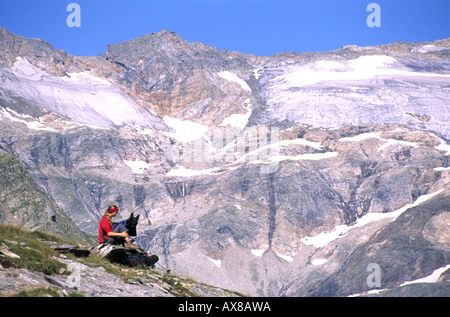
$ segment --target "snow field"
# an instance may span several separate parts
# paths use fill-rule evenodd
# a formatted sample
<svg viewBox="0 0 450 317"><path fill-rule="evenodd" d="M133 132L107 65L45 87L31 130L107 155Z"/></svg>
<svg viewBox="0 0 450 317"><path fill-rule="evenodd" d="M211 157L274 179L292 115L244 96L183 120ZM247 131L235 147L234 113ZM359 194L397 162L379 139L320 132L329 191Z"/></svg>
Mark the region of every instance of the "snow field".
<svg viewBox="0 0 450 317"><path fill-rule="evenodd" d="M227 71L222 71L224 72L219 72L218 75L222 78L229 81L236 83L241 86L241 88L245 90L250 92L251 90L247 83L237 75L234 73Z"/></svg>
<svg viewBox="0 0 450 317"><path fill-rule="evenodd" d="M366 225L372 222L384 219L388 219L390 218L392 222L397 218L403 213L409 209L417 206L439 194L444 190L442 189L433 193L421 196L417 198L415 202L408 204L401 208L395 211L387 213L369 213L358 219L354 224L350 225L342 225L336 226L332 232L326 233L323 232L315 236L311 237L307 236L301 239L304 244L309 245L315 246L316 248L320 248L326 246L331 242L344 236L350 231L355 228L361 227Z"/></svg>
<svg viewBox="0 0 450 317"><path fill-rule="evenodd" d="M262 126L249 128L244 130L240 129L234 129L230 127L219 127L206 130L206 127L195 124L192 127L197 138L195 141L186 142L187 138L179 142L172 147L172 158L175 163L210 162L223 163L223 166L200 170L193 170L178 166L167 173L168 176L176 176L189 177L203 175L214 175L238 168L242 165L247 164L274 166L280 162L289 160L293 161L329 159L337 156L338 152L332 152L301 154L294 156L280 155L280 151L286 147L301 145L313 148L317 150L321 150L323 145L319 142L314 142L301 138L289 140L280 140L278 127L269 128ZM181 122L179 126L171 125L178 131L183 131L182 126L187 122Z"/></svg>
<svg viewBox="0 0 450 317"><path fill-rule="evenodd" d="M388 76L433 77L450 78L449 74L424 73L420 73L412 71L404 67L396 66L397 60L393 57L381 55L371 55L367 56L362 56L352 60L346 61L328 61L324 60L302 65L296 65L288 67L285 74L281 75L277 79L285 88L292 87L302 87L332 81L346 82L351 81L366 81L378 77Z"/></svg>
<svg viewBox="0 0 450 317"><path fill-rule="evenodd" d="M145 127L151 125L152 115L134 102L131 98L107 80L97 77L87 72L75 73L68 74L69 77L56 77L47 73L31 64L25 59L17 57L15 63L9 73L5 73L8 79L3 84L4 90L10 92L12 97L17 97L30 100L48 110L70 118L74 122L104 128L114 128L118 126L130 124L137 124Z"/></svg>

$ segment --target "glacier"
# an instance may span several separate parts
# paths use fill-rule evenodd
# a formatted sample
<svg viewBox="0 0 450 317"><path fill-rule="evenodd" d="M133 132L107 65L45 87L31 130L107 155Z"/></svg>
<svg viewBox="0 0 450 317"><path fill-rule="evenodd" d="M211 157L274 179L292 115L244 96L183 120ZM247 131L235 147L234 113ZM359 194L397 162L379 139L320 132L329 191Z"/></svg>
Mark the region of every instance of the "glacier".
<svg viewBox="0 0 450 317"><path fill-rule="evenodd" d="M450 63L441 61L432 62L436 71L428 71L425 61L414 63L406 59L398 59L385 55L369 55L351 59L335 58L328 60L323 59L311 62L299 62L295 61L285 65L268 66L258 72L261 91L261 97L267 107L259 118L263 122L269 122L286 120L315 127L334 128L347 124L375 124L392 123L408 125L423 130L432 130L446 138L450 138L450 107Z"/></svg>
<svg viewBox="0 0 450 317"><path fill-rule="evenodd" d="M19 56L11 69L2 69L2 96L14 104L18 104L19 100L24 104L32 103L34 108L41 107L41 115L48 113L56 113L69 119L73 122L101 128L112 129L125 125L137 125L144 128L153 128L166 129L165 123L150 112L137 104L124 92L115 85L103 79L86 72L67 74L67 77L58 77L51 75L31 64L25 59ZM27 111L22 106L20 110L26 115ZM24 107L32 109L31 105Z"/></svg>

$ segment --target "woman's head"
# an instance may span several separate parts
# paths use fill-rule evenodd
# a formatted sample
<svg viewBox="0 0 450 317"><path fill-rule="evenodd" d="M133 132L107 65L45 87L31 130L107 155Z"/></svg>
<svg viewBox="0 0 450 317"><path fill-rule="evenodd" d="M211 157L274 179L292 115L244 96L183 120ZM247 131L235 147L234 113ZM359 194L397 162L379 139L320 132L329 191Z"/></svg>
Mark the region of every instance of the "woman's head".
<svg viewBox="0 0 450 317"><path fill-rule="evenodd" d="M107 208L106 215L112 217L113 217L117 215L118 211L118 207L115 205L111 205Z"/></svg>

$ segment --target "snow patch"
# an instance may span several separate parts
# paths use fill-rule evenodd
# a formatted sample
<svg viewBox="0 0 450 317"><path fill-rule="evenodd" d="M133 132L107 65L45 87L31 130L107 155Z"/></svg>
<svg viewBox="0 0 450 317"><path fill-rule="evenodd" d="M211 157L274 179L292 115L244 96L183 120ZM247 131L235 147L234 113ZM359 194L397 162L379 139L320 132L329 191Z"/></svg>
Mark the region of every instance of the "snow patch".
<svg viewBox="0 0 450 317"><path fill-rule="evenodd" d="M302 145L314 148L315 149L319 150L323 147L321 142L315 142L311 141L301 138L296 138L298 139L287 140L283 140L279 142L269 145L269 147L286 147L292 145Z"/></svg>
<svg viewBox="0 0 450 317"><path fill-rule="evenodd" d="M262 257L262 256L266 250L267 249L251 249L250 252L254 255L258 257Z"/></svg>
<svg viewBox="0 0 450 317"><path fill-rule="evenodd" d="M345 142L357 142L368 139L373 138L381 139L380 134L381 133L364 133L351 137L342 138L338 141Z"/></svg>
<svg viewBox="0 0 450 317"><path fill-rule="evenodd" d="M225 126L229 125L229 126L241 129L244 129L248 123L248 121L252 113L252 110L250 106L250 99L246 99L244 107L247 112L244 114L233 114L223 120L221 124L218 126Z"/></svg>
<svg viewBox="0 0 450 317"><path fill-rule="evenodd" d="M320 258L318 259L313 259L312 261L312 265L317 266L318 266L322 265L328 261L329 260L325 259Z"/></svg>
<svg viewBox="0 0 450 317"><path fill-rule="evenodd" d="M235 163L245 162L248 158L257 157L262 157L265 159L253 160L249 161L248 164L271 164L283 161L290 160L296 161L305 160L318 160L332 158L337 156L339 152L312 153L306 154L302 154L295 156L275 155L284 147L288 147L292 145L299 145L308 146L318 150L322 149L322 144L319 142L314 142L301 138L290 140L284 140L277 142L271 143L256 149L240 157ZM260 155L259 153L266 153Z"/></svg>
<svg viewBox="0 0 450 317"><path fill-rule="evenodd" d="M165 176L193 177L203 175L217 175L229 171L237 169L244 164L272 164L289 160L293 161L329 159L337 156L339 152L311 153L294 156L276 155L282 147L286 147L292 145L302 145L311 147L319 150L322 148L322 144L318 142L314 142L304 139L296 139L292 140L285 140L269 144L246 153L236 153L236 159L223 166L206 169L189 169L182 166L178 166L170 170ZM226 155L228 148L234 147L236 144L233 142L224 147L218 152L212 147L211 152L215 152L215 155ZM203 129L196 137L204 134Z"/></svg>
<svg viewBox="0 0 450 317"><path fill-rule="evenodd" d="M210 261L218 267L221 268L221 260L216 260L209 257L207 257Z"/></svg>
<svg viewBox="0 0 450 317"><path fill-rule="evenodd" d="M436 146L435 148L440 151L446 151L446 154L444 155L450 155L450 144L447 144L444 140L440 139L441 141L440 145Z"/></svg>
<svg viewBox="0 0 450 317"><path fill-rule="evenodd" d="M389 289L374 289L363 293L359 293L350 295L347 297L357 297L367 295L373 294L377 294L388 290Z"/></svg>
<svg viewBox="0 0 450 317"><path fill-rule="evenodd" d="M154 135L154 130L152 129L141 127L136 125L133 127L137 130L136 131L139 135L143 135L145 136L150 135Z"/></svg>
<svg viewBox="0 0 450 317"><path fill-rule="evenodd" d="M104 129L104 128L92 125L87 124L83 124L75 122L62 120L55 120L51 122L46 122L43 117L35 118L31 116L25 114L21 114L7 107L5 108L0 108L0 119L6 119L15 122L21 123L25 125L29 130L43 131L56 132L68 130L72 128L79 127L88 127L92 129ZM58 127L56 129L51 126Z"/></svg>
<svg viewBox="0 0 450 317"><path fill-rule="evenodd" d="M327 152L323 153L302 154L295 156L290 156L276 155L268 157L267 160L255 160L248 163L250 164L271 164L280 162L285 161L292 161L315 160L320 160L333 158L338 156L339 152Z"/></svg>
<svg viewBox="0 0 450 317"><path fill-rule="evenodd" d="M426 45L422 46L415 47L410 51L413 53L423 53L423 54L431 52L437 52L443 50L450 49L449 47L444 47L432 45Z"/></svg>
<svg viewBox="0 0 450 317"><path fill-rule="evenodd" d="M264 69L261 67L259 68L253 69L253 73L256 80L257 80L260 78L261 74L261 71Z"/></svg>
<svg viewBox="0 0 450 317"><path fill-rule="evenodd" d="M168 173L167 171L166 176L187 177L191 177L205 175L216 175L222 173L218 171L221 169L219 168L202 169L200 170L188 169L182 166L177 166L177 168L175 169L171 169Z"/></svg>
<svg viewBox="0 0 450 317"><path fill-rule="evenodd" d="M316 248L320 248L325 246L329 244L331 242L337 239L351 229L349 226L345 225L338 225L340 226L336 226L334 231L327 233L322 232L319 234L313 237L306 236L300 240L302 242L307 245L312 245L316 247Z"/></svg>
<svg viewBox="0 0 450 317"><path fill-rule="evenodd" d="M263 255L267 250L267 248L263 248L261 249L251 249L250 251L253 255L258 257L262 257ZM282 254L283 253L275 252L278 257L288 262L290 262L294 261L294 258L290 256Z"/></svg>
<svg viewBox="0 0 450 317"><path fill-rule="evenodd" d="M131 168L132 172L136 174L143 174L147 168L151 166L152 165L144 161L136 160L138 161L124 160L124 163Z"/></svg>
<svg viewBox="0 0 450 317"><path fill-rule="evenodd" d="M289 140L284 140L277 142L271 143L253 150L238 157L235 163L243 163L249 160L248 164L270 164L281 161L286 160L312 160L323 159L332 157L337 156L337 152L318 153L308 154L304 154L296 156L285 156L275 155L284 147L288 147L292 145L299 145L308 146L318 150L322 149L322 144L319 142L314 142L301 138ZM263 157L265 160L250 160L250 158L256 158L258 157ZM221 152L226 153L228 146L221 149L223 150L217 154L221 154ZM230 144L230 146L234 146L234 144Z"/></svg>
<svg viewBox="0 0 450 317"><path fill-rule="evenodd" d="M243 89L250 92L251 90L247 83L237 75L234 73L227 71L222 71L224 72L219 72L218 75L222 78L229 81L239 84L241 87Z"/></svg>
<svg viewBox="0 0 450 317"><path fill-rule="evenodd" d="M438 167L433 169L436 171L450 171L450 167Z"/></svg>
<svg viewBox="0 0 450 317"><path fill-rule="evenodd" d="M423 278L411 281L404 282L404 283L399 286L401 286L413 284L418 283L436 283L439 279L442 274L447 270L450 269L450 264L449 264L444 267L437 269L431 274L430 275Z"/></svg>
<svg viewBox="0 0 450 317"><path fill-rule="evenodd" d="M11 121L21 123L27 126L27 128L32 130L45 131L56 132L58 131L54 129L45 125L46 124L40 121L41 120L36 120L32 117L27 115L21 114L18 113L11 109L7 108L0 108L0 118L5 118Z"/></svg>
<svg viewBox="0 0 450 317"><path fill-rule="evenodd" d="M294 260L294 258L290 256L281 254L282 253L276 252L277 256L281 258L282 259L283 259L288 262L293 262Z"/></svg>
<svg viewBox="0 0 450 317"><path fill-rule="evenodd" d="M166 124L176 132L166 132L167 135L181 142L190 142L198 139L203 137L208 129L208 127L204 125L188 120L182 120L175 118L170 117L166 115L162 118Z"/></svg>
<svg viewBox="0 0 450 317"><path fill-rule="evenodd" d="M339 141L344 142L358 142L369 139L373 138L381 140L381 141L386 142L378 148L378 151L381 151L385 149L390 146L396 145L400 145L412 147L416 148L420 147L418 143L393 139L386 139L381 137L381 132L376 132L378 133L365 133L357 135L353 137L348 137L340 139Z"/></svg>
<svg viewBox="0 0 450 317"><path fill-rule="evenodd" d="M379 151L380 151L390 146L395 145L400 145L412 147L417 148L420 146L417 143L393 139L381 139L386 142L386 143L379 147L378 150Z"/></svg>
<svg viewBox="0 0 450 317"><path fill-rule="evenodd" d="M425 195L419 196L416 201L401 208L395 211L387 213L369 213L360 218L353 224L349 226L347 225L340 225L336 226L334 231L327 233L323 232L315 236L311 237L306 236L300 240L307 245L312 245L318 248L324 247L333 241L344 236L348 232L354 228L361 227L366 225L374 221L390 218L394 221L398 217L404 212L409 209L417 206L432 198L437 195L443 191L443 188L433 193Z"/></svg>

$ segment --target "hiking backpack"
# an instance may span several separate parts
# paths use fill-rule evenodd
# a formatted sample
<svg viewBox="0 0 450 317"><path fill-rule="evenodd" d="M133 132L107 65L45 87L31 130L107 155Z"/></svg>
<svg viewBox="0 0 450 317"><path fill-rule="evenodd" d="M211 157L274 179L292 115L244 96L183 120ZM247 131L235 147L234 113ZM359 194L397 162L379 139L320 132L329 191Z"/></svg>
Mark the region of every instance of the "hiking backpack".
<svg viewBox="0 0 450 317"><path fill-rule="evenodd" d="M144 267L149 267L153 268L154 265L159 259L157 255L149 255L145 252L127 252L126 256L122 258L121 263L121 264L126 265L130 267L134 267L138 265L141 265L144 270L146 268Z"/></svg>

